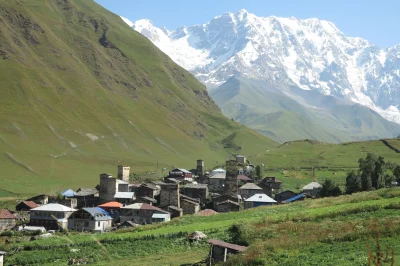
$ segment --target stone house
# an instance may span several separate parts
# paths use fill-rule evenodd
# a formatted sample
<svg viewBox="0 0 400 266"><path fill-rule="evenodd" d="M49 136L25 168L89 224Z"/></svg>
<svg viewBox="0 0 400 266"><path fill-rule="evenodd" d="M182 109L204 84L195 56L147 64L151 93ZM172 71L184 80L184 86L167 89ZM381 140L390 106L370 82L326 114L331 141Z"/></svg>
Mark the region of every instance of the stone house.
<svg viewBox="0 0 400 266"><path fill-rule="evenodd" d="M136 198L135 203L146 203L151 205L155 205L157 204L157 200L153 198L147 197L143 197L139 198Z"/></svg>
<svg viewBox="0 0 400 266"><path fill-rule="evenodd" d="M162 222L170 220L170 213L163 210L154 206L144 203L136 203L120 208L120 222L122 223L126 221L132 221L137 224L150 224L154 222ZM154 215L156 214L163 214L161 215Z"/></svg>
<svg viewBox="0 0 400 266"><path fill-rule="evenodd" d="M210 249L207 261L207 265L211 265L215 264L219 262L226 262L229 256L229 255L236 254L242 252L244 252L247 248L247 247L229 243L222 241L214 239L210 239L208 242L210 245Z"/></svg>
<svg viewBox="0 0 400 266"><path fill-rule="evenodd" d="M247 161L245 156L239 155L237 155L236 158L236 162L241 165L242 165L246 164L246 160Z"/></svg>
<svg viewBox="0 0 400 266"><path fill-rule="evenodd" d="M200 201L195 199L186 197L186 198L181 197L180 203L182 210L183 208L183 213L184 215L191 214L195 214L199 212L201 208L200 205Z"/></svg>
<svg viewBox="0 0 400 266"><path fill-rule="evenodd" d="M168 211L171 215L171 218L181 217L183 214L183 209L181 208L179 208L175 206L168 206Z"/></svg>
<svg viewBox="0 0 400 266"><path fill-rule="evenodd" d="M182 189L182 193L187 196L192 198L196 198L200 199L201 202L205 202L209 195L208 187L207 184L186 184Z"/></svg>
<svg viewBox="0 0 400 266"><path fill-rule="evenodd" d="M68 230L82 231L97 232L102 232L111 230L112 224L112 217L104 210L98 207L94 207L90 208L83 208L71 214L68 218Z"/></svg>
<svg viewBox="0 0 400 266"><path fill-rule="evenodd" d="M136 198L134 192L122 192L118 191L114 196L114 200L123 204L132 204Z"/></svg>
<svg viewBox="0 0 400 266"><path fill-rule="evenodd" d="M180 208L180 198L179 185L175 183L163 183L161 186L160 197L160 201L159 205L161 208L165 208L169 206L175 206L179 208Z"/></svg>
<svg viewBox="0 0 400 266"><path fill-rule="evenodd" d="M113 178L113 176L109 174L103 173L105 174L100 174L99 196L101 202L105 202L114 200L115 194L118 192L129 192L130 190L129 183L121 179L126 179L126 176L123 174L118 176L121 178Z"/></svg>
<svg viewBox="0 0 400 266"><path fill-rule="evenodd" d="M35 196L26 200L27 201L32 201L39 205L41 205L48 204L49 202L49 195L41 194L36 196Z"/></svg>
<svg viewBox="0 0 400 266"><path fill-rule="evenodd" d="M265 194L256 194L251 197L245 200L244 204L244 208L247 209L256 207L263 206L273 205L277 203L276 201Z"/></svg>
<svg viewBox="0 0 400 266"><path fill-rule="evenodd" d="M238 194L243 198L241 199L246 199L251 197L256 194L258 194L262 192L262 188L253 183L246 183L246 184L242 186L238 189Z"/></svg>
<svg viewBox="0 0 400 266"><path fill-rule="evenodd" d="M208 179L208 187L210 192L219 193L223 193L224 191L225 182L226 178L226 173L225 171L223 172L216 172L211 174Z"/></svg>
<svg viewBox="0 0 400 266"><path fill-rule="evenodd" d="M312 182L303 187L303 193L306 195L317 198L320 196L320 193L322 189L322 185L316 182Z"/></svg>
<svg viewBox="0 0 400 266"><path fill-rule="evenodd" d="M99 191L95 188L79 188L75 193L75 197L77 201L77 208L88 207L92 207L97 206L97 205L99 201Z"/></svg>
<svg viewBox="0 0 400 266"><path fill-rule="evenodd" d="M259 182L258 186L262 188L263 189L263 193L266 194L271 197L273 193L274 194L281 192L282 186L282 181L274 177L265 177Z"/></svg>
<svg viewBox="0 0 400 266"><path fill-rule="evenodd" d="M36 208L40 206L35 203L36 202L30 201L23 201L19 203L18 203L15 208L17 212L18 211L27 212L34 208Z"/></svg>
<svg viewBox="0 0 400 266"><path fill-rule="evenodd" d="M161 187L152 183L142 183L136 190L137 192L136 197L139 198L145 197L154 198L159 195L160 195Z"/></svg>
<svg viewBox="0 0 400 266"><path fill-rule="evenodd" d="M29 225L34 226L42 226L49 230L57 230L61 228L66 229L68 226L68 219L71 214L76 210L60 204L56 203L50 203L30 210L30 220Z"/></svg>
<svg viewBox="0 0 400 266"><path fill-rule="evenodd" d="M216 211L221 213L226 212L239 211L240 209L240 205L238 202L229 200L225 200L227 201L223 201L216 204Z"/></svg>
<svg viewBox="0 0 400 266"><path fill-rule="evenodd" d="M275 194L275 200L280 203L297 195L297 194L292 191L288 190L281 192L277 194Z"/></svg>
<svg viewBox="0 0 400 266"><path fill-rule="evenodd" d="M11 228L15 227L17 219L15 215L11 213L8 209L0 209L0 231L5 230L11 229Z"/></svg>
<svg viewBox="0 0 400 266"><path fill-rule="evenodd" d="M253 180L249 177L245 175L241 174L240 173L237 177L238 183L240 184L244 184L253 182Z"/></svg>
<svg viewBox="0 0 400 266"><path fill-rule="evenodd" d="M240 199L239 198L232 195L227 194L224 194L213 197L213 209L216 210L217 206L217 204L225 201L228 200L239 203L240 201Z"/></svg>

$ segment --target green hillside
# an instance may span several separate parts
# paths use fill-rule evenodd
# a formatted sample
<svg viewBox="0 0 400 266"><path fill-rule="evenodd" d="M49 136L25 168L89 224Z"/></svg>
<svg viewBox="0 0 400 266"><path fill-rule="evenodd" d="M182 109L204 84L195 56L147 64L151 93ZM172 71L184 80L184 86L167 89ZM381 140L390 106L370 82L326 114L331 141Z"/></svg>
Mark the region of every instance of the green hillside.
<svg viewBox="0 0 400 266"><path fill-rule="evenodd" d="M116 15L106 10L93 1L73 0L14 1L0 0L0 187L9 193L28 194L40 192L49 193L59 189L95 186L98 181L98 174L104 172L116 174L116 164L129 164L133 172L158 171L164 167L177 167L194 168L196 159L203 158L208 164L224 161L234 150L225 148L221 141L235 133L241 136L245 153L260 152L252 147L268 148L278 146L275 142L224 117L203 86L189 73L178 66L144 37L132 30Z"/></svg>
<svg viewBox="0 0 400 266"><path fill-rule="evenodd" d="M395 137L400 131L400 125L387 121L369 108L330 96L325 96L313 91L305 91L298 88L281 87L262 81L254 80L239 76L231 78L219 87L211 91L211 95L225 115L255 130L280 142L304 139L311 139L331 143L337 143L349 141L378 139L385 137Z"/></svg>
<svg viewBox="0 0 400 266"><path fill-rule="evenodd" d="M376 232L379 231L382 250L386 255L386 246L394 249L395 265L399 263L400 233L399 209L400 205L400 190L395 188L359 193L332 198L312 199L281 205L254 208L238 212L222 213L208 217L189 215L164 223L143 226L130 230L125 230L102 234L76 233L60 234L50 238L29 241L30 237L15 235L11 238L9 244L0 244L1 249L10 252L6 257L5 265L65 265L72 259L82 259L91 265L191 265L206 258L209 248L206 240L195 243L189 242L185 236L195 231L203 231L209 238L214 238L233 243L250 246L244 255L231 257L228 265L336 265L368 265L368 246L376 252ZM392 256L390 251L388 258Z"/></svg>

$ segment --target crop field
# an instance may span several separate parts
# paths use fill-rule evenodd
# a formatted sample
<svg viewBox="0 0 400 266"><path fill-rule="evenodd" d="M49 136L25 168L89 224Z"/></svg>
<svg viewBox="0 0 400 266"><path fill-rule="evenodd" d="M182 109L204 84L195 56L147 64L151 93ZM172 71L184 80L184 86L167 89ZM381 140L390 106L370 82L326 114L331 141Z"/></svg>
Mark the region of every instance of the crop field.
<svg viewBox="0 0 400 266"><path fill-rule="evenodd" d="M86 259L88 263L95 265L115 264L128 265L132 261L138 264L138 257L143 265L179 265L183 263L195 263L204 259L207 254L208 246L206 242L190 243L185 236L194 231L202 231L209 237L237 243L244 243L251 247L241 256L231 257L232 265L246 265L257 262L261 265L366 265L368 254L367 245L375 249L375 232L380 231L382 246L388 245L395 250L395 265L399 265L400 259L400 189L383 189L378 191L358 193L334 198L309 199L291 204L256 208L243 211L216 215L209 217L185 216L166 223L143 226L136 229L96 235L70 233L49 238L27 242L23 236L1 237L3 243L8 237L10 244L0 244L0 248L11 252L6 261L6 265L66 265L72 259ZM236 234L232 234L232 227L238 228Z"/></svg>

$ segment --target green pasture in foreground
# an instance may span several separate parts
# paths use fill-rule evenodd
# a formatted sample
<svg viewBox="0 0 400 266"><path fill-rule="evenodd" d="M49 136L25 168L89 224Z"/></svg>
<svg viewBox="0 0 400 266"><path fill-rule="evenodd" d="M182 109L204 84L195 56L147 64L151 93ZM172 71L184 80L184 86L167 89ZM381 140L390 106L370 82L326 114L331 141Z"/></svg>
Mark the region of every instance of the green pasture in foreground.
<svg viewBox="0 0 400 266"><path fill-rule="evenodd" d="M104 265L108 263L127 265L131 259L135 261L138 257L143 265L179 265L183 263L194 263L201 260L207 253L207 246L206 242L190 243L184 238L186 234L197 230L205 232L209 238L216 238L232 242L232 236L225 231L234 224L241 225L240 238L250 245L249 251L239 258L231 258L239 265L256 259L262 261L267 265L291 265L303 259L302 265L311 265L313 258L322 265L349 265L356 260L356 265L365 265L367 252L366 243L374 245L372 225L380 229L383 241L395 248L399 246L400 222L400 188L360 193L332 198L326 198L313 200L309 199L291 204L256 208L239 212L220 214L209 217L187 216L166 223L143 226L131 231L120 231L97 235L71 233L66 236L58 236L26 243L21 236L13 236L11 244L1 245L0 249L11 251L6 261L6 265L66 265L71 258L84 258L96 265ZM329 264L324 258L322 251L329 254ZM193 254L190 258L184 254ZM346 249L349 253L341 254Z"/></svg>

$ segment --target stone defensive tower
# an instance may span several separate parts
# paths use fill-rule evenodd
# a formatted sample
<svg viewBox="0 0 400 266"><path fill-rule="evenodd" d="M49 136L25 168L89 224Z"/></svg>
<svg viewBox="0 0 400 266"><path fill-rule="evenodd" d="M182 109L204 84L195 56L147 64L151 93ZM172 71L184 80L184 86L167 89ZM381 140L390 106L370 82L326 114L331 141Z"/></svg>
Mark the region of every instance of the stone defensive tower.
<svg viewBox="0 0 400 266"><path fill-rule="evenodd" d="M238 184L237 180L238 172L238 165L236 160L229 160L227 161L226 162L226 175L224 191L225 193L233 196L237 196L238 190Z"/></svg>
<svg viewBox="0 0 400 266"><path fill-rule="evenodd" d="M118 176L117 174L118 179L119 179L125 182L129 183L130 167L128 166L118 165Z"/></svg>
<svg viewBox="0 0 400 266"><path fill-rule="evenodd" d="M205 181L204 165L204 161L200 159L198 160L197 161L197 174L199 177L199 182L201 183L205 183L206 179Z"/></svg>
<svg viewBox="0 0 400 266"><path fill-rule="evenodd" d="M165 183L161 185L160 198L160 207L162 208L170 206L175 206L179 208L180 208L180 195L179 188L178 184L169 183Z"/></svg>

